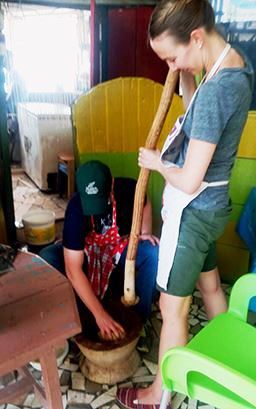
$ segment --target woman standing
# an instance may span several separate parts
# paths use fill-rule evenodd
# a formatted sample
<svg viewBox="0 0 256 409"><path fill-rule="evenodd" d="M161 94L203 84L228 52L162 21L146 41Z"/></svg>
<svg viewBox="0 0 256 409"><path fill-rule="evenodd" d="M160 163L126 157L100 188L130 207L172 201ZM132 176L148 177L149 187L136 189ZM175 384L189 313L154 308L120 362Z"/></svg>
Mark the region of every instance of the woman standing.
<svg viewBox="0 0 256 409"><path fill-rule="evenodd" d="M200 290L209 320L227 309L225 297L220 285L220 280L216 262L216 251L215 242L223 232L231 211L230 201L228 191L231 172L251 100L253 85L253 70L247 58L228 44L216 29L213 9L207 0L162 0L156 7L152 15L149 27L149 38L152 49L174 71L179 71L185 109L185 115L177 120L175 126L165 142L162 152L140 148L139 153L139 166L159 172L165 178L166 184L163 196L163 207L162 211L163 225L160 245L157 284L161 292L160 305L163 321L160 339L159 362L169 348L185 345L188 339L188 316L192 293L195 287ZM146 409L148 405L158 406L161 398L161 375L159 369L155 380L151 386L146 389L118 389L117 398L125 406L131 408ZM197 89L194 76L203 71L206 75Z"/></svg>

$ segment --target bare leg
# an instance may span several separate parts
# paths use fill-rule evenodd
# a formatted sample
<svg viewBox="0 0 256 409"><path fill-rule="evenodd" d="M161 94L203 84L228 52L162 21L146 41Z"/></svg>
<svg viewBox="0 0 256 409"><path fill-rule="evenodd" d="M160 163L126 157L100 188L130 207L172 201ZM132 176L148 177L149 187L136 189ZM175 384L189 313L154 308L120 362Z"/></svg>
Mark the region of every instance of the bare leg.
<svg viewBox="0 0 256 409"><path fill-rule="evenodd" d="M197 286L202 296L206 311L208 319L211 319L217 315L227 310L227 303L224 292L221 287L219 273L217 267L209 272L203 272L201 273L197 282Z"/></svg>
<svg viewBox="0 0 256 409"><path fill-rule="evenodd" d="M163 320L163 322L160 336L159 357L158 362L161 362L164 353L170 348L177 346L181 346L186 344L188 339L188 314L191 301L191 297L179 297L161 293L160 300L160 308ZM162 384L161 373L158 367L158 371L155 379L152 385L145 389L139 389L137 395L139 402L146 404L156 404L160 403L162 392Z"/></svg>

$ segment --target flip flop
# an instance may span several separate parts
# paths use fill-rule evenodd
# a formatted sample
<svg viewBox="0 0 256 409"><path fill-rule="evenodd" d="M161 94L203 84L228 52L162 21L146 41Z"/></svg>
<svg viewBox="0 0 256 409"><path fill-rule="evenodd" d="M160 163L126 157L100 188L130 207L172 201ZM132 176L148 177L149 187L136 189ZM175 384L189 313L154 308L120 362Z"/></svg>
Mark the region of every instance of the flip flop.
<svg viewBox="0 0 256 409"><path fill-rule="evenodd" d="M117 401L123 406L128 409L160 409L160 404L145 404L139 403L137 396L137 389L135 388L119 388L117 391ZM171 406L168 404L166 408L167 409L171 409Z"/></svg>

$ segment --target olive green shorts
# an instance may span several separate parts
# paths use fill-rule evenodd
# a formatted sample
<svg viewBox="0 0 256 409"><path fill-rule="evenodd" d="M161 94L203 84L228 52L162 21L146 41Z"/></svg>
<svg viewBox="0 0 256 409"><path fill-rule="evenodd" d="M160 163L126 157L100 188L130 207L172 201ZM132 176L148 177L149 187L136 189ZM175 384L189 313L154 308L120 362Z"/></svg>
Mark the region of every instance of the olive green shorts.
<svg viewBox="0 0 256 409"><path fill-rule="evenodd" d="M183 210L177 247L166 290L157 285L158 290L176 296L187 296L192 294L199 276L201 272L206 272L212 270L217 266L216 248L216 241L222 234L229 219L231 211L231 207L213 211L193 209L188 207Z"/></svg>

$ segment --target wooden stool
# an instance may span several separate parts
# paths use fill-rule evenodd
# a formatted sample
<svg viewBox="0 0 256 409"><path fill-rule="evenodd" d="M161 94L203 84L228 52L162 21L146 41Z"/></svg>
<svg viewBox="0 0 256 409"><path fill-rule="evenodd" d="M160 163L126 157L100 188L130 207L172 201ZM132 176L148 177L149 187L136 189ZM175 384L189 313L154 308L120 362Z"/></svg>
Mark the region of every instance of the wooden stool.
<svg viewBox="0 0 256 409"><path fill-rule="evenodd" d="M58 189L61 196L63 193L63 176L62 178L63 172L67 177L67 184L64 184L67 186L66 190L68 199L73 195L74 191L75 182L74 177L75 179L74 173L75 169L74 162L74 156L71 154L60 153L58 156Z"/></svg>
<svg viewBox="0 0 256 409"><path fill-rule="evenodd" d="M64 340L80 332L81 328L74 295L71 285L65 277L39 257L31 253L19 252L14 263L14 268L0 278L0 376L17 369L22 378L18 381L0 389L0 404L10 402L21 394L28 393L33 389L44 408L51 409L63 409L56 359L55 349L63 344ZM26 363L39 359L41 364L44 388L33 377L26 365Z"/></svg>

